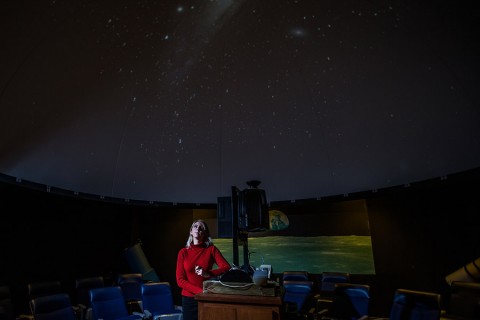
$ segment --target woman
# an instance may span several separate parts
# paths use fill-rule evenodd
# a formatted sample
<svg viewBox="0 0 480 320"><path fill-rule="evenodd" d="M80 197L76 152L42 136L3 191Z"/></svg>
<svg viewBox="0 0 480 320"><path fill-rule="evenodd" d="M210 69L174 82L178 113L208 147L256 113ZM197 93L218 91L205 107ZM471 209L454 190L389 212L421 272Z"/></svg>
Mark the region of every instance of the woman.
<svg viewBox="0 0 480 320"><path fill-rule="evenodd" d="M185 247L181 249L178 254L176 269L176 276L177 284L181 289L183 313L183 320L198 320L198 304L194 297L197 294L203 292L203 281L220 275L228 271L231 267L218 248L213 244L207 224L202 220L195 220L191 227L188 240ZM218 265L216 269L212 269L214 264Z"/></svg>

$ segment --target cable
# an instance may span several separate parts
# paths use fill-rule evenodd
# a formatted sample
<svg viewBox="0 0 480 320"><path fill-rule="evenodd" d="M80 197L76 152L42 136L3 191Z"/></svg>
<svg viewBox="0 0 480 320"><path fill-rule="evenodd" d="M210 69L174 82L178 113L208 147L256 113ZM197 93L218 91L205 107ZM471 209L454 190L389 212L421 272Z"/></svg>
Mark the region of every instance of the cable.
<svg viewBox="0 0 480 320"><path fill-rule="evenodd" d="M231 288L240 289L244 289L248 290L250 287L254 285L254 283L247 283L240 285L233 285L225 283L221 281L219 281L220 284L226 287Z"/></svg>

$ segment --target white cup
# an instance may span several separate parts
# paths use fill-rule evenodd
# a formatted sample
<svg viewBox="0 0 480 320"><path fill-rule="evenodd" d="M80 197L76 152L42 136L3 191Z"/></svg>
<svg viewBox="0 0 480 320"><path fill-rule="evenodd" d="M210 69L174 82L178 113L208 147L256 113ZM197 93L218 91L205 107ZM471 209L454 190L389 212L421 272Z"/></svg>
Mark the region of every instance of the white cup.
<svg viewBox="0 0 480 320"><path fill-rule="evenodd" d="M266 286L268 281L268 271L266 270L255 270L253 276L253 281L255 285L260 286Z"/></svg>

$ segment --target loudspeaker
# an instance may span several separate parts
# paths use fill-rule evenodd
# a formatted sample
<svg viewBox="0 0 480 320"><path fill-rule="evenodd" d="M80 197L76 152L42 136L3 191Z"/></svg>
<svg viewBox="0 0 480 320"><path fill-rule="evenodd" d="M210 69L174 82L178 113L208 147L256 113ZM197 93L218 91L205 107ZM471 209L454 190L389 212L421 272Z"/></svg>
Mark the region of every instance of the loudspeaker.
<svg viewBox="0 0 480 320"><path fill-rule="evenodd" d="M251 181L248 181L249 188L240 191L238 196L239 218L239 228L244 229L250 232L254 232L265 231L269 229L269 213L267 200L265 191L256 187L260 184L260 181L255 180Z"/></svg>

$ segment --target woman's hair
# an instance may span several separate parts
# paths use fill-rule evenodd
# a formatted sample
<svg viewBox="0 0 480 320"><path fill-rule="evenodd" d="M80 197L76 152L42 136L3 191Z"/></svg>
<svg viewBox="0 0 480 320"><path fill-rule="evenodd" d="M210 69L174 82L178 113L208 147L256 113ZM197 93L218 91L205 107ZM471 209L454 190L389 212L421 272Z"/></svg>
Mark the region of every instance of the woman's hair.
<svg viewBox="0 0 480 320"><path fill-rule="evenodd" d="M203 224L205 228L205 236L204 234L205 239L204 244L208 247L211 245L213 245L213 241L210 235L210 232L208 226L205 221L201 219L196 219L192 224L189 230L189 235L188 239L186 243L186 248L190 248L190 247L193 242L193 237L190 233L195 223L199 222Z"/></svg>

